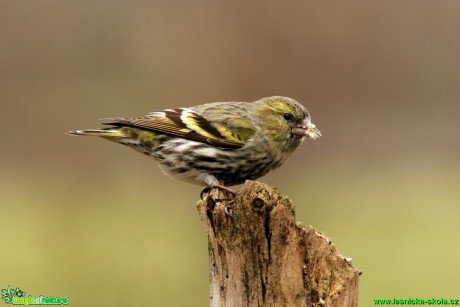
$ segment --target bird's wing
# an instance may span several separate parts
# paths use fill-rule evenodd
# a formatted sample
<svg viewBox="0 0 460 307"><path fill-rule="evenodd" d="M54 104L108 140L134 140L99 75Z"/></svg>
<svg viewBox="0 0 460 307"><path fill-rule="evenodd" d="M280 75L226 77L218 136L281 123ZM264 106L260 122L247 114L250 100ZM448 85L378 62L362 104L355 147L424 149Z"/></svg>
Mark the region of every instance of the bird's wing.
<svg viewBox="0 0 460 307"><path fill-rule="evenodd" d="M245 145L246 141L253 133L249 137L247 133L243 134L238 132L239 127L226 127L227 122L220 120L212 123L202 116L191 110L184 108L178 109L170 109L159 112L152 112L143 117L129 118L115 118L103 119L101 123L116 126L127 126L149 130L200 142L207 143L222 148L239 148Z"/></svg>

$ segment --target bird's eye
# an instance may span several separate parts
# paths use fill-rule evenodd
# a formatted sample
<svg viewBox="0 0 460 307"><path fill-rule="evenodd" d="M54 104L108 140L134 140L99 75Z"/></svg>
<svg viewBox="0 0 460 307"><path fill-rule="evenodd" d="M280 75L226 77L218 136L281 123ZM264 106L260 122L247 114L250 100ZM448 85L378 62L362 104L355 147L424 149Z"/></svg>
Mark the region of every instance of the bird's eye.
<svg viewBox="0 0 460 307"><path fill-rule="evenodd" d="M294 115L293 117L293 114L289 113L284 113L283 115L284 119L288 121L293 119Z"/></svg>

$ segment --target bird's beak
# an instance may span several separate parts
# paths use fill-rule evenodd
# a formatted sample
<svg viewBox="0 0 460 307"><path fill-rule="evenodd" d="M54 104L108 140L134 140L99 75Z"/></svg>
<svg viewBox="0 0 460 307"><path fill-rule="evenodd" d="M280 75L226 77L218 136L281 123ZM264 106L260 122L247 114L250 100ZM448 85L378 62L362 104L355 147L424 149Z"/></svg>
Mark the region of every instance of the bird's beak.
<svg viewBox="0 0 460 307"><path fill-rule="evenodd" d="M312 140L316 140L317 138L321 137L321 133L316 127L314 124L309 122L304 125L300 125L295 127L292 131L293 134L299 136L306 136L312 139Z"/></svg>

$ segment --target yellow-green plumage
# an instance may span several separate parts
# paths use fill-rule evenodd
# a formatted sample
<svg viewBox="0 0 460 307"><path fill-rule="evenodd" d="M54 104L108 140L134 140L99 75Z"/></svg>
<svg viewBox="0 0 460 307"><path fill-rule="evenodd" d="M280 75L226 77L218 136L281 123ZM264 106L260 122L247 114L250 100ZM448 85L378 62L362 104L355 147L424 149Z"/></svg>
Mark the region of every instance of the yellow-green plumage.
<svg viewBox="0 0 460 307"><path fill-rule="evenodd" d="M239 184L248 179L255 179L280 166L301 143L306 136L316 140L321 134L312 123L308 111L296 101L286 97L275 96L261 99L252 103L240 102L224 102L210 103L188 108L171 109L150 113L143 117L127 118L116 118L104 120L102 124L111 126L107 128L70 131L71 134L99 136L125 145L155 158L163 172L175 178L210 187L219 185L219 181L229 185Z"/></svg>

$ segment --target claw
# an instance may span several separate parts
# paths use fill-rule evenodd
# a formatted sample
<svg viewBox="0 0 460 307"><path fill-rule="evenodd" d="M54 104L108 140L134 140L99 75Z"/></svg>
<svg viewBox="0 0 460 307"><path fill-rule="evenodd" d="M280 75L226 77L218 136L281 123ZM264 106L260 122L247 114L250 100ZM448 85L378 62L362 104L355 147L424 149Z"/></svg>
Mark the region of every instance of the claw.
<svg viewBox="0 0 460 307"><path fill-rule="evenodd" d="M231 207L235 202L236 198L234 198L228 201L227 202L224 208L224 210L226 214L226 215L231 216L232 216L229 211L231 208Z"/></svg>
<svg viewBox="0 0 460 307"><path fill-rule="evenodd" d="M204 201L204 197L203 196L204 194L208 194L210 192L211 188L209 187L204 187L200 193L200 199Z"/></svg>

